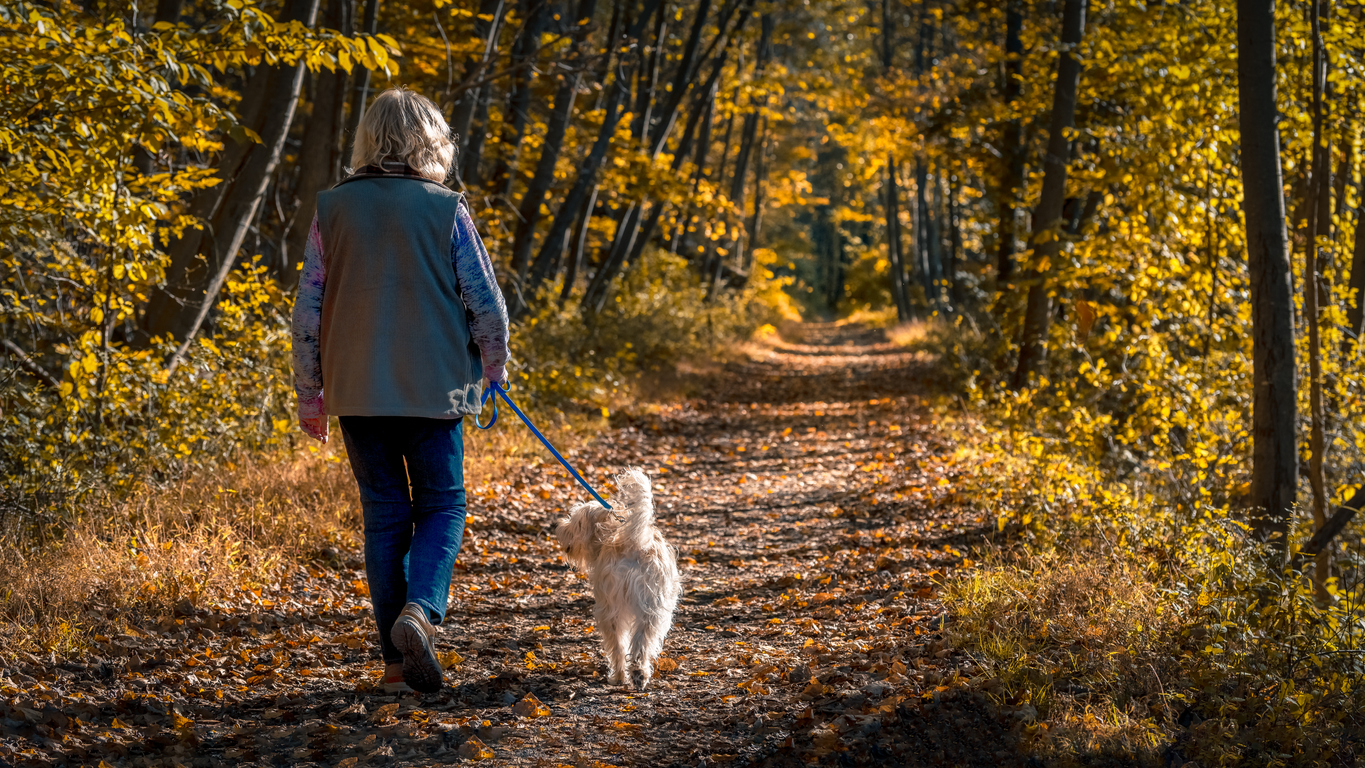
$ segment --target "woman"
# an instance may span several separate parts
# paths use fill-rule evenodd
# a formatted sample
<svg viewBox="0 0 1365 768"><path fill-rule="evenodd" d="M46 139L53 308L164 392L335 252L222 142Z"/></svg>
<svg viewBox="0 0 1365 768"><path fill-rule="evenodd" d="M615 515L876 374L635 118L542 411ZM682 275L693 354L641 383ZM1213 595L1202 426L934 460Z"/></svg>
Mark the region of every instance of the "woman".
<svg viewBox="0 0 1365 768"><path fill-rule="evenodd" d="M382 685L387 692L440 690L444 678L432 642L445 614L453 566L460 549L466 511L463 471L462 418L480 411L481 380L502 381L508 354L508 317L490 262L463 197L444 186L455 152L441 113L428 99L405 89L382 92L358 125L351 162L356 172L320 196L308 240L293 318L293 357L300 427L311 436L326 442L329 416L338 416L350 463L359 486L364 518L366 571L385 669Z"/></svg>

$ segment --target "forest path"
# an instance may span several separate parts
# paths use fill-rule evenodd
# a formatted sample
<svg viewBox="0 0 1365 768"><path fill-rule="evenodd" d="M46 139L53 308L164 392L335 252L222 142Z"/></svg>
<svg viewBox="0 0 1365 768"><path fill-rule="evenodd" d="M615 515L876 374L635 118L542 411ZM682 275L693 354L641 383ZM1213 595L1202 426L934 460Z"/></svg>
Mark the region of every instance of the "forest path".
<svg viewBox="0 0 1365 768"><path fill-rule="evenodd" d="M559 511L584 495L557 465L537 462L470 494L471 526L455 575L450 610L437 647L455 655L442 693L387 697L373 688L379 670L359 553L338 552L230 605L191 608L149 630L104 640L97 659L64 665L44 698L24 698L22 720L8 720L0 763L120 765L432 765L482 757L505 765L1021 765L1010 720L975 690L973 665L945 643L937 583L994 524L957 506L952 495L953 447L936 432L926 393L932 362L888 343L882 331L810 323L798 328L799 340L757 342L723 370L685 377L688 398L613 416L611 431L570 455L596 485L624 466L641 465L654 477L660 524L682 560L685 589L656 679L644 693L607 685L592 621L589 585L564 564L548 531Z"/></svg>

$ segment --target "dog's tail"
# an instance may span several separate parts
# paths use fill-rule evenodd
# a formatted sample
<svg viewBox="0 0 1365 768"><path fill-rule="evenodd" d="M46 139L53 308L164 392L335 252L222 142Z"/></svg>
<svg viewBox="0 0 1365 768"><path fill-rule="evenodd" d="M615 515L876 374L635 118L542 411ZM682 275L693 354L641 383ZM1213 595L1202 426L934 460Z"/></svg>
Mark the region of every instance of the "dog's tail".
<svg viewBox="0 0 1365 768"><path fill-rule="evenodd" d="M620 529L622 535L629 540L638 544L642 544L653 526L655 514L651 482L647 474L641 469L637 467L628 469L616 476L618 491L616 499L624 519Z"/></svg>

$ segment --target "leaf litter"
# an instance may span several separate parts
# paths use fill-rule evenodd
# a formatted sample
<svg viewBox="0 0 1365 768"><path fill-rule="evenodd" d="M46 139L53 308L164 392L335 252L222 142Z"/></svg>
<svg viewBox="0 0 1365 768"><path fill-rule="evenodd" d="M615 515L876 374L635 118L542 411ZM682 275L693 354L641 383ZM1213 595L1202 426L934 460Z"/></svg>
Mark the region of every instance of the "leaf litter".
<svg viewBox="0 0 1365 768"><path fill-rule="evenodd" d="M0 675L0 764L144 766L280 765L403 766L486 760L517 766L680 765L1018 765L1032 724L1027 708L992 705L988 678L947 642L947 618L936 595L944 573L965 563L967 548L994 530L993 519L953 496L954 447L936 433L926 395L933 372L928 360L889 343L879 330L809 323L798 342L767 340L724 369L682 381L687 396L613 415L612 431L570 454L590 481L603 484L621 466L642 465L654 478L660 526L679 552L686 588L654 680L646 692L607 685L592 618L591 586L565 563L548 531L559 514L582 494L565 472L535 463L470 492L471 522L454 577L450 610L437 642L449 686L435 695L386 695L376 686L380 671L360 552L329 549L308 565L283 572L275 583L218 603L178 606L174 614L115 636L97 636L86 656L14 654Z"/></svg>

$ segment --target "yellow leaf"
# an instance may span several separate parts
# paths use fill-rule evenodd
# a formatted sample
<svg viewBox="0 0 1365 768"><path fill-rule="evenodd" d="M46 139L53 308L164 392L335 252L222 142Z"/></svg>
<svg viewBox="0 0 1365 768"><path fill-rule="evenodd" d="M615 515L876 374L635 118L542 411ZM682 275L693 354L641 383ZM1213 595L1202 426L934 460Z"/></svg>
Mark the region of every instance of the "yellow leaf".
<svg viewBox="0 0 1365 768"><path fill-rule="evenodd" d="M472 760L483 760L495 757L495 753L476 737L471 737L459 747L458 752L459 756L465 759Z"/></svg>
<svg viewBox="0 0 1365 768"><path fill-rule="evenodd" d="M512 711L516 714L523 717L543 717L551 715L551 710L547 707L532 693L529 693L519 701L512 707Z"/></svg>

